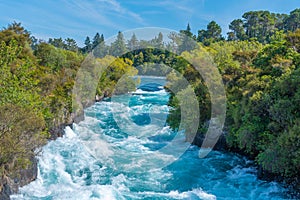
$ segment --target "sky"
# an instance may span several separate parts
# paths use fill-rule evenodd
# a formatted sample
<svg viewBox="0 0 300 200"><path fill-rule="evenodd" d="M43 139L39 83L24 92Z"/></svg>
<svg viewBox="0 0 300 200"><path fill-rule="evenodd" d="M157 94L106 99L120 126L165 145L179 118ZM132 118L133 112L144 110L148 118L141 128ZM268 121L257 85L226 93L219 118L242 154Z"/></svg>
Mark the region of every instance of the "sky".
<svg viewBox="0 0 300 200"><path fill-rule="evenodd" d="M191 25L192 31L196 34L199 29L206 29L207 24L214 19L221 27L224 35L229 31L228 24L234 19L240 18L246 11L261 10L267 10L278 13L288 13L293 10L300 7L300 0L0 0L0 24L2 28L15 21L20 23L36 37L47 41L50 38L56 38L60 37L65 38L74 38L81 47L87 35L91 38L98 32L108 38L116 35L118 31L126 31L131 29L147 27L158 27L170 29L177 31L185 29L188 23Z"/></svg>

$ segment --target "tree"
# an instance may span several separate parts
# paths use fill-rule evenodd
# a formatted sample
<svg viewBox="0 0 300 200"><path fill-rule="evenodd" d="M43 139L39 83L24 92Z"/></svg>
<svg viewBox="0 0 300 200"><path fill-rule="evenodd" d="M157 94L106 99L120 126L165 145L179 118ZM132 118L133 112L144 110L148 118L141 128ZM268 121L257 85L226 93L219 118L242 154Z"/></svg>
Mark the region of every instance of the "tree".
<svg viewBox="0 0 300 200"><path fill-rule="evenodd" d="M298 29L294 32L290 33L288 33L286 37L287 43L287 45L291 47L296 51L300 53L300 29Z"/></svg>
<svg viewBox="0 0 300 200"><path fill-rule="evenodd" d="M160 31L158 35L156 42L157 40L157 48L160 48L158 49L163 48L164 44L163 43L163 35Z"/></svg>
<svg viewBox="0 0 300 200"><path fill-rule="evenodd" d="M132 37L131 38L128 42L128 46L127 44L129 50L131 51L137 49L139 44L138 45L138 40L135 34L133 33Z"/></svg>
<svg viewBox="0 0 300 200"><path fill-rule="evenodd" d="M211 21L207 26L207 30L205 30L203 29L198 31L198 34L197 41L204 43L205 45L209 45L212 42L220 41L222 39L222 35L221 34L222 30L220 26L214 21Z"/></svg>
<svg viewBox="0 0 300 200"><path fill-rule="evenodd" d="M259 41L264 42L268 41L270 37L271 36L273 35L276 29L275 30L275 25L276 19L274 15L268 11L263 11L261 14L259 21L260 27L260 32Z"/></svg>
<svg viewBox="0 0 300 200"><path fill-rule="evenodd" d="M108 48L105 43L103 33L98 39L97 33L94 39L94 41L98 41L93 45L96 45L93 50L93 55L96 57L101 58L105 57L108 53ZM98 43L97 45L95 44Z"/></svg>
<svg viewBox="0 0 300 200"><path fill-rule="evenodd" d="M283 14L275 13L277 14L272 13L275 17L276 18L275 27L277 30L285 30L285 21L288 16L287 14Z"/></svg>
<svg viewBox="0 0 300 200"><path fill-rule="evenodd" d="M13 23L8 25L8 27L3 29L0 33L0 42L3 41L4 41L6 45L10 45L9 44L12 40L16 41L19 46L23 48L22 49L21 55L24 57L28 56L32 56L32 53L30 47L31 43L31 39L30 32L25 29L21 24L22 23L13 22Z"/></svg>
<svg viewBox="0 0 300 200"><path fill-rule="evenodd" d="M189 23L188 24L186 30L181 30L180 32L185 35L192 38L193 36L193 32L192 34L191 29Z"/></svg>
<svg viewBox="0 0 300 200"><path fill-rule="evenodd" d="M32 158L36 155L35 150L46 142L46 136L48 135L43 132L45 128L45 122L42 116L35 113L32 108L31 108L9 104L0 106L0 177L5 176L17 176L11 172L18 170L26 168Z"/></svg>
<svg viewBox="0 0 300 200"><path fill-rule="evenodd" d="M180 30L180 43L178 47L178 53L180 53L184 51L189 51L193 50L196 46L196 42L192 32L191 31L190 25L188 23L186 30Z"/></svg>
<svg viewBox="0 0 300 200"><path fill-rule="evenodd" d="M116 41L115 41L111 44L110 53L111 55L116 56L120 56L122 55L127 51L125 41L123 34L119 31L117 37Z"/></svg>
<svg viewBox="0 0 300 200"><path fill-rule="evenodd" d="M202 29L200 30L198 30L198 34L197 39L198 42L204 42L207 37L207 33L206 30Z"/></svg>
<svg viewBox="0 0 300 200"><path fill-rule="evenodd" d="M285 18L284 22L285 26L285 30L288 31L294 31L299 28L300 28L300 8L296 9L292 11L291 11L289 16Z"/></svg>
<svg viewBox="0 0 300 200"><path fill-rule="evenodd" d="M66 38L65 41L65 48L63 49L69 50L75 52L77 52L78 51L78 47L76 41L74 39L70 38Z"/></svg>
<svg viewBox="0 0 300 200"><path fill-rule="evenodd" d="M160 32L157 37L156 37L150 41L150 44L154 47L160 49L162 49L164 45L163 42L163 34Z"/></svg>
<svg viewBox="0 0 300 200"><path fill-rule="evenodd" d="M246 30L246 34L248 38L256 38L258 41L263 42L267 42L269 38L275 31L275 24L276 18L274 14L272 14L268 11L251 11L243 14L244 22L244 27Z"/></svg>
<svg viewBox="0 0 300 200"><path fill-rule="evenodd" d="M30 36L30 32L25 29L21 24L21 23L14 22L11 24L9 24L7 28L4 28L3 32L2 30L0 36L1 40L5 41L8 44L11 40L12 39L16 40L19 43L23 46L25 46L26 43L30 44L31 42Z"/></svg>
<svg viewBox="0 0 300 200"><path fill-rule="evenodd" d="M97 46L102 42L105 40L102 40L102 39L99 33L97 32L93 39L92 45L92 49L93 49Z"/></svg>
<svg viewBox="0 0 300 200"><path fill-rule="evenodd" d="M232 41L236 40L236 34L235 36L234 32L227 32L227 41Z"/></svg>
<svg viewBox="0 0 300 200"><path fill-rule="evenodd" d="M30 46L32 50L35 50L37 45L39 42L39 41L36 37L32 36L30 37L31 41L31 45Z"/></svg>
<svg viewBox="0 0 300 200"><path fill-rule="evenodd" d="M211 38L215 40L216 41L220 40L222 37L221 33L222 31L221 27L214 21L211 21L207 26L207 38Z"/></svg>
<svg viewBox="0 0 300 200"><path fill-rule="evenodd" d="M251 11L249 12L244 13L242 17L243 17L244 21L244 26L246 30L246 35L250 38L251 38L257 37L258 30L258 18L259 18L257 10L256 12Z"/></svg>
<svg viewBox="0 0 300 200"><path fill-rule="evenodd" d="M83 47L83 52L86 53L87 53L91 52L92 48L92 45L89 37L87 36L84 43L85 45L84 49Z"/></svg>
<svg viewBox="0 0 300 200"><path fill-rule="evenodd" d="M65 44L62 38L61 37L59 38L50 38L48 41L48 43L54 46L55 47L63 49L65 48Z"/></svg>
<svg viewBox="0 0 300 200"><path fill-rule="evenodd" d="M65 65L64 60L65 62L65 57L63 53L60 51L64 51L61 49L57 49L52 45L45 43L40 43L37 47L35 52L34 52L36 57L39 59L39 64L48 67L54 71L57 71L61 69Z"/></svg>
<svg viewBox="0 0 300 200"><path fill-rule="evenodd" d="M244 25L242 20L240 19L236 19L232 21L229 26L229 29L232 30L232 34L231 35L230 40L244 40L246 37L243 25Z"/></svg>

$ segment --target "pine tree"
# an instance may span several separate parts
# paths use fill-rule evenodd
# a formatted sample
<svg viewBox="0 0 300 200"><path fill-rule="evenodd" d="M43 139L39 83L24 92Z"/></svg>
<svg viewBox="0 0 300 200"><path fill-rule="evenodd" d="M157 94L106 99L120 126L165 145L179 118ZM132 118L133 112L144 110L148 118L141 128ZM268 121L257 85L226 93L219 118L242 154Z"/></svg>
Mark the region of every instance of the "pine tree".
<svg viewBox="0 0 300 200"><path fill-rule="evenodd" d="M92 45L89 37L87 36L84 43L85 45L84 49L84 53L88 53L91 52L92 48Z"/></svg>
<svg viewBox="0 0 300 200"><path fill-rule="evenodd" d="M112 43L110 51L110 54L114 56L119 56L123 55L126 51L127 50L126 47L125 40L123 35L119 30L118 35L116 41Z"/></svg>
<svg viewBox="0 0 300 200"><path fill-rule="evenodd" d="M194 37L192 32L191 31L190 25L188 23L186 30L182 30L180 31L181 35L181 43L178 47L178 53L180 53L184 51L189 51L193 50L196 46L196 44L195 37Z"/></svg>
<svg viewBox="0 0 300 200"><path fill-rule="evenodd" d="M103 34L100 35L102 36L97 36L99 35L98 33L95 35L94 42L97 41L97 45L94 47L93 52L94 56L100 58L101 58L105 57L108 53L108 48L105 43Z"/></svg>
<svg viewBox="0 0 300 200"><path fill-rule="evenodd" d="M92 47L93 49L102 42L102 39L99 33L97 32L93 39Z"/></svg>
<svg viewBox="0 0 300 200"><path fill-rule="evenodd" d="M243 21L240 19L236 19L232 21L229 26L229 29L232 30L233 35L232 36L232 40L242 40L246 39L246 36L245 31L243 25L244 27ZM228 36L230 35L228 32ZM230 39L229 37L228 39Z"/></svg>
<svg viewBox="0 0 300 200"><path fill-rule="evenodd" d="M65 38L65 49L68 50L76 52L78 51L78 47L76 42L75 40L71 38L67 38L66 40Z"/></svg>
<svg viewBox="0 0 300 200"><path fill-rule="evenodd" d="M128 42L128 49L131 51L138 48L138 40L135 34L133 32L133 34L131 38Z"/></svg>

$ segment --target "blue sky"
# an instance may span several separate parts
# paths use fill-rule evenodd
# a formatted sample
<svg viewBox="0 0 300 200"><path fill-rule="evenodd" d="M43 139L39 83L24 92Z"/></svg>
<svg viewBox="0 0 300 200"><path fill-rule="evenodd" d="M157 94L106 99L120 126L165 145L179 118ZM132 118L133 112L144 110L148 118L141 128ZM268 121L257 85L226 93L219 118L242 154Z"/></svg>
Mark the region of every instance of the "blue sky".
<svg viewBox="0 0 300 200"><path fill-rule="evenodd" d="M96 32L103 33L106 38L113 36L119 31L125 31L129 29L147 27L158 27L176 30L185 29L187 24L190 23L193 32L195 33L200 29L204 29L211 20L214 20L222 27L224 36L228 30L228 25L233 19L240 18L244 12L252 10L268 10L272 12L288 13L296 8L300 8L300 0L0 0L0 23L2 27L6 27L10 23L14 21L20 22L36 37L47 40L50 37L74 38L81 46L86 36L93 37Z"/></svg>

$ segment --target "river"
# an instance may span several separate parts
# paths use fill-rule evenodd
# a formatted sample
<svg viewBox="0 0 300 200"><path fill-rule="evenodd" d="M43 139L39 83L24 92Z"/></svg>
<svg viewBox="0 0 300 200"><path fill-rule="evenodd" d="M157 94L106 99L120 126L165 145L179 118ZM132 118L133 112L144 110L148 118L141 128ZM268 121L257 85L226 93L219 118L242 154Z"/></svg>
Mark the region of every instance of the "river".
<svg viewBox="0 0 300 200"><path fill-rule="evenodd" d="M284 199L285 189L278 183L258 180L256 176L257 171L252 161L248 160L242 156L231 153L212 151L204 158L198 158L199 147L193 146L188 146L187 150L179 157L174 158L172 153L160 151L175 138L179 141L172 144L175 152L177 148L176 144L180 145L184 144L184 135L171 130L165 122L170 108L167 106L169 95L162 87L165 83L165 79L144 77L141 82L145 85L132 94L120 95L95 104L85 110L85 120L73 125L73 129L67 127L63 137L49 143L43 147L42 152L39 156L37 180L21 188L19 193L11 196L12 200L87 200L106 199L110 200L117 199L205 199L209 200L216 199L235 199L239 200L246 199Z"/></svg>

